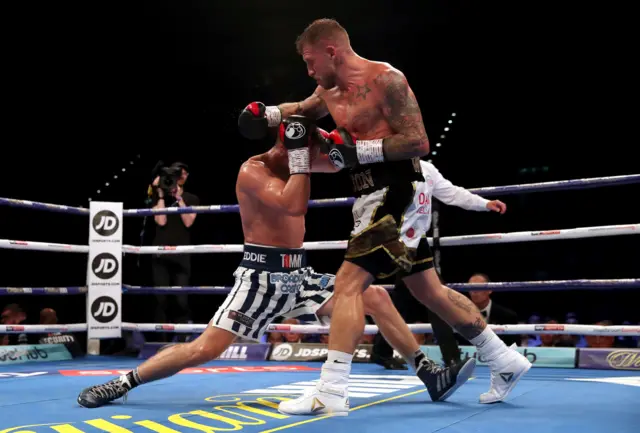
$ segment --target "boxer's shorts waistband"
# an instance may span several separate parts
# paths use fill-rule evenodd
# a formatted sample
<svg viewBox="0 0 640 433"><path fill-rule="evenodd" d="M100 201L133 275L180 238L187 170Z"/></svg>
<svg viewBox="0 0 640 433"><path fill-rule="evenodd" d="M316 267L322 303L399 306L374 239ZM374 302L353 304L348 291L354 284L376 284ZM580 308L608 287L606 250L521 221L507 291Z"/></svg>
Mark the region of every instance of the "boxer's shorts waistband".
<svg viewBox="0 0 640 433"><path fill-rule="evenodd" d="M307 266L306 253L305 249L292 249L263 246L251 244L245 244L243 250L243 259L239 265L248 268L273 272L287 272L298 269L303 268Z"/></svg>

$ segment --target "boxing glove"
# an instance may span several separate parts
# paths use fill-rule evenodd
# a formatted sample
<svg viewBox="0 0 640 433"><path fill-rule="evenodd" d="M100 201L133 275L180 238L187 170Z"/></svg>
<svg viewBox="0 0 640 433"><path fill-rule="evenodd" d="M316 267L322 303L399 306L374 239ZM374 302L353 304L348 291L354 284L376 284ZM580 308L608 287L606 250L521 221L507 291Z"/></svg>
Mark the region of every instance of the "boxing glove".
<svg viewBox="0 0 640 433"><path fill-rule="evenodd" d="M291 175L298 174L305 174L310 173L310 153L309 151L310 139L315 133L315 125L313 121L307 117L296 115L292 115L283 121L281 126L283 146L288 150L288 156L289 170Z"/></svg>
<svg viewBox="0 0 640 433"><path fill-rule="evenodd" d="M281 121L281 112L277 106L266 106L261 102L252 102L243 109L238 119L238 127L240 132L245 138L253 140L261 139L265 137L270 127L277 127Z"/></svg>
<svg viewBox="0 0 640 433"><path fill-rule="evenodd" d="M341 127L329 133L328 139L323 137L325 142L322 147L324 152L328 154L329 158L337 169L351 168L358 164L366 164L384 161L383 149L382 145L383 139L371 140L357 140L345 129Z"/></svg>

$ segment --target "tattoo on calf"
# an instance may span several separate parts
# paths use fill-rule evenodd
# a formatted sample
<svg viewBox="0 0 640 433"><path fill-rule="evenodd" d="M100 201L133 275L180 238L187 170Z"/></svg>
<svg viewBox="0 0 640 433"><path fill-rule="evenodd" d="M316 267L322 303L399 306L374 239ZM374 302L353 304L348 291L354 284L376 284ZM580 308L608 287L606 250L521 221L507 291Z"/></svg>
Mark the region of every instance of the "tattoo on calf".
<svg viewBox="0 0 640 433"><path fill-rule="evenodd" d="M481 334L486 327L486 324L482 318L478 317L473 323L459 323L454 326L458 333L468 340L474 339Z"/></svg>
<svg viewBox="0 0 640 433"><path fill-rule="evenodd" d="M447 292L448 299L457 307L463 310L468 313L472 313L472 311L476 309L475 305L465 296L451 289L450 288Z"/></svg>

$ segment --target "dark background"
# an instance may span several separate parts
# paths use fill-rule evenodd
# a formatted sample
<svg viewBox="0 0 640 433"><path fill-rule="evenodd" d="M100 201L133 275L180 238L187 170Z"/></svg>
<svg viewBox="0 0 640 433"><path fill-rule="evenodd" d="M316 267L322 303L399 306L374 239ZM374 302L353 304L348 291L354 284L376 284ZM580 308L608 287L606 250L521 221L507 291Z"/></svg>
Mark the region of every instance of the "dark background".
<svg viewBox="0 0 640 433"><path fill-rule="evenodd" d="M249 102L257 99L270 105L304 99L315 87L294 47L294 39L312 19L334 17L348 29L355 52L367 58L389 62L404 72L418 98L432 146L434 163L449 180L465 188L639 173L635 86L638 74L632 67L638 49L632 45L630 13L599 1L593 7L521 2L426 1L419 2L341 1L235 1L149 1L35 2L2 4L6 31L3 64L3 151L0 196L88 207L88 199L124 202L125 208L143 208L151 169L159 159L184 161L192 167L187 189L199 196L202 204L235 204L234 181L241 162L271 144L245 141L236 130L237 113ZM465 282L473 272L485 272L495 281L594 278L638 278L638 236L477 246L446 247L443 251L443 278L450 282ZM638 223L638 184L581 191L528 194L501 197L510 207L505 216L444 208L442 218L442 236ZM494 298L516 310L524 320L532 312L563 318L566 311L577 311L583 324L603 319L640 321L637 291L584 292L575 291L496 294ZM86 284L86 255L0 250L2 286L69 286ZM79 244L88 242L87 217L0 207L0 238ZM242 243L242 234L238 214L199 215L194 226L194 243ZM353 222L348 208L311 209L307 225L307 240L346 239ZM239 254L194 255L192 284L230 285ZM62 322L85 322L84 297L41 297L5 296L0 303L22 302L35 322L40 307L56 307ZM346 174L313 176L312 198L351 196ZM149 284L148 257L125 256L124 283ZM341 251L311 252L311 264L320 271L335 272L341 261ZM125 295L124 320L136 321L151 304L145 295ZM192 298L198 324L207 322L223 297L204 296ZM143 218L129 217L125 223L124 243L139 244ZM445 126L452 126L445 139L439 139ZM147 234L153 231L153 220L147 221ZM332 129L330 118L319 125Z"/></svg>

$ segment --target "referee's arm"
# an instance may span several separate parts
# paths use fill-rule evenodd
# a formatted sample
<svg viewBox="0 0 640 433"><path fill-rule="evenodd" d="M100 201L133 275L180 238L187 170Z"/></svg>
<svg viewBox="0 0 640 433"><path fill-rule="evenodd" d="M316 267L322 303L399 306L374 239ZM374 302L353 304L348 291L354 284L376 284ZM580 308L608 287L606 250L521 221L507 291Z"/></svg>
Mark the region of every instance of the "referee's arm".
<svg viewBox="0 0 640 433"><path fill-rule="evenodd" d="M428 170L432 175L434 181L433 196L445 204L454 206L473 211L490 211L487 207L489 200L471 192L464 188L457 186L442 176L435 166L431 165Z"/></svg>

